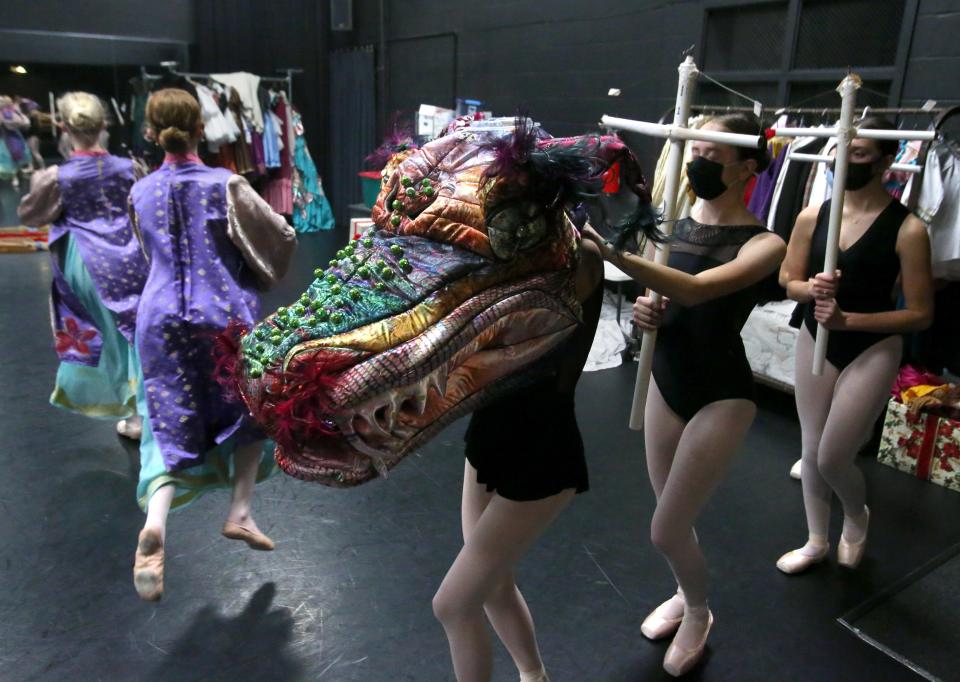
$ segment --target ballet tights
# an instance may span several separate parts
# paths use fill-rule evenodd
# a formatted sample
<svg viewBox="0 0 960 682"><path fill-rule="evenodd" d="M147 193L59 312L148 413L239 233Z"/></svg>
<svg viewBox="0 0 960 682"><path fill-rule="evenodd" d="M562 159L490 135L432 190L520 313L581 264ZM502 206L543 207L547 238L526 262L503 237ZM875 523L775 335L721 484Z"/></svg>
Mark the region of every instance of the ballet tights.
<svg viewBox="0 0 960 682"><path fill-rule="evenodd" d="M492 673L492 651L487 625L488 620L514 660L522 679L545 682L546 678L536 640L533 622L528 607L514 581L513 567L533 542L549 525L574 496L572 488L542 500L517 502L486 492L486 487L476 482L476 470L466 461L465 468L462 515L464 545L440 586L433 600L433 610L447 634L457 682L490 682Z"/></svg>
<svg viewBox="0 0 960 682"><path fill-rule="evenodd" d="M842 371L826 361L822 376L814 376L811 371L815 340L804 326L800 331L796 347L796 400L802 435L802 488L809 534L808 543L800 551L815 556L826 547L832 494L836 493L844 509L843 538L854 543L862 540L866 527L866 494L864 478L854 461L856 454L869 437L872 427L887 403L898 369L902 351L901 336L890 336L869 347Z"/></svg>
<svg viewBox="0 0 960 682"><path fill-rule="evenodd" d="M756 408L752 402L740 399L716 401L702 408L686 423L669 408L655 382L651 380L645 415L645 444L648 472L658 502L651 526L651 540L668 561L680 589L672 601L676 616L683 612L684 618L674 641L685 649L694 649L701 639L708 620L707 597L708 575L706 561L697 540L693 523L725 474L734 455L739 448L755 416Z"/></svg>

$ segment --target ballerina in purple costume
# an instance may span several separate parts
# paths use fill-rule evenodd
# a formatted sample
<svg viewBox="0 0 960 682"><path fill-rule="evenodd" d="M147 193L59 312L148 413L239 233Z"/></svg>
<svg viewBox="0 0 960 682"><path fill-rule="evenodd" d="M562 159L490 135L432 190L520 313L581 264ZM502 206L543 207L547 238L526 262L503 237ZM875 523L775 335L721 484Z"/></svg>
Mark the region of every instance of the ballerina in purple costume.
<svg viewBox="0 0 960 682"><path fill-rule="evenodd" d="M130 227L127 206L128 193L136 180L143 175L131 160L112 156L97 142L104 125L104 109L95 95L72 91L58 100L65 134L70 138L75 151L67 162L34 173L30 193L22 199L18 212L24 224L35 226L51 225L49 238L52 270L51 307L55 346L60 362L50 404L87 416L108 419L125 418L116 425L119 434L133 438L140 438L140 421L136 414L137 367L133 348L136 311L146 277L146 262Z"/></svg>
<svg viewBox="0 0 960 682"><path fill-rule="evenodd" d="M147 121L167 155L161 168L135 184L130 195L131 219L149 263L149 272L137 313L136 342L143 379L137 401L144 416L138 497L148 516L139 537L134 570L134 584L142 599L155 600L162 596L166 518L169 508L186 504L211 487L232 485L232 498L222 535L245 541L252 549L273 550L273 541L259 530L251 513L253 486L273 470L272 456L263 448L263 434L254 426L241 402L230 401L215 381L214 338L233 324L252 327L259 317L258 291L276 282L284 273L296 244L294 230L257 195L246 180L223 169L205 167L195 153L203 127L199 104L187 91L170 89L154 92L147 106Z"/></svg>

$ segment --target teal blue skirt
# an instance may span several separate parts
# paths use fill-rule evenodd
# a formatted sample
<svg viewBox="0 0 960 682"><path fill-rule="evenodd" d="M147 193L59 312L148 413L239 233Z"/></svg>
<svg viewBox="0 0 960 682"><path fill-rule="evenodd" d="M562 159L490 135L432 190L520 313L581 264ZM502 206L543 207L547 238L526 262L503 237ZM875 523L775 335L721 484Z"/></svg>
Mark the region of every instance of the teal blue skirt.
<svg viewBox="0 0 960 682"><path fill-rule="evenodd" d="M61 362L58 368L55 385L50 401L54 406L89 417L116 420L136 414L136 399L138 383L138 362L133 349L117 328L113 313L104 306L72 236L68 234L61 239L67 244L63 268L65 280L89 314L101 333L102 349L97 367Z"/></svg>
<svg viewBox="0 0 960 682"><path fill-rule="evenodd" d="M101 332L103 347L98 365L94 367L62 362L58 369L55 388L50 400L53 405L87 416L106 419L118 419L140 414L144 420L140 445L140 470L137 491L138 504L145 510L153 493L165 484L177 486L172 508L182 508L210 489L232 487L233 473L232 455L236 448L233 437L205 453L203 463L175 472L167 472L161 452L152 434L142 371L136 347L130 345L118 330L113 314L101 302L89 273L72 239L67 234L65 260L63 270L66 281L82 303ZM263 481L277 471L273 456L274 442L265 440L256 482Z"/></svg>
<svg viewBox="0 0 960 682"><path fill-rule="evenodd" d="M176 485L172 509L185 507L203 494L213 489L231 487L234 471L232 456L236 448L236 439L232 437L204 453L203 463L173 472L167 471L162 454L152 434L142 371L138 360L137 367L139 376L137 396L137 412L143 416L143 426L140 444L140 471L137 492L138 503L145 512L151 496L160 488L166 485ZM258 484L278 471L273 455L275 444L267 439L263 446L257 476Z"/></svg>

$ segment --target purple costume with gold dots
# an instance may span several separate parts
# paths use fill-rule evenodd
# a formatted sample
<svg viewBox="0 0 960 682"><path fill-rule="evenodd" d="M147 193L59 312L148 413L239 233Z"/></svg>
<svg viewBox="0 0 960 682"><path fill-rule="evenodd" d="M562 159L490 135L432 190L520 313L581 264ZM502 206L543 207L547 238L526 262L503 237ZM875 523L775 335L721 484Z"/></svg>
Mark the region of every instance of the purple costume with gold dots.
<svg viewBox="0 0 960 682"><path fill-rule="evenodd" d="M188 161L170 162L136 184L131 193L131 209L150 264L149 274L139 308L137 342L142 369L151 429L168 471L181 470L202 463L206 452L233 436L237 446L263 437L252 425L242 404L226 400L219 386L213 381L214 363L212 352L214 337L234 322L252 327L259 315L255 276L228 235L228 188L231 172Z"/></svg>

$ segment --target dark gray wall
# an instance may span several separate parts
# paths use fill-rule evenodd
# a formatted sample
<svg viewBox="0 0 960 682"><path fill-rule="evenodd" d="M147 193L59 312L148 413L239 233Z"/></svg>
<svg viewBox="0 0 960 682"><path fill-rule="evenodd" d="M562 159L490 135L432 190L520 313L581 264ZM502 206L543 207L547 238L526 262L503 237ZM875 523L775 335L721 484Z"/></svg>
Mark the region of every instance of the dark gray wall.
<svg viewBox="0 0 960 682"><path fill-rule="evenodd" d="M386 3L388 98L385 115L398 110L410 111L420 102L447 104L435 99L449 93L483 100L489 108L504 115L523 105L555 135L574 134L593 127L603 112L656 121L675 101L676 69L684 50L701 40L704 9L714 3L701 0L549 0L504 0L474 3L453 3L446 0L408 0ZM960 102L960 42L960 0L920 0L901 102L909 107L933 97L943 104ZM379 1L354 0L354 31L332 36L333 47L379 43ZM638 141L640 155L646 166L659 145ZM620 87L620 98L606 97L609 87ZM771 49L778 47L780 36L762 43ZM455 84L450 82L451 64L455 74Z"/></svg>
<svg viewBox="0 0 960 682"><path fill-rule="evenodd" d="M152 63L168 59L184 60L187 46L194 39L193 0L5 0L0 15L0 61L10 61L70 64L117 64Z"/></svg>
<svg viewBox="0 0 960 682"><path fill-rule="evenodd" d="M5 0L0 15L0 28L44 31L67 32L169 39L190 42L194 39L192 0Z"/></svg>
<svg viewBox="0 0 960 682"><path fill-rule="evenodd" d="M519 106L527 109L554 135L577 134L593 128L603 113L656 120L675 98L677 68L682 51L697 41L702 10L698 0L663 1L656 0L554 0L502 0L494 2L455 3L444 0L409 0L387 3L388 72L390 88L387 111L411 110L420 102L448 104L424 98L415 83L436 79L445 86L430 85L430 95L454 90L447 74L451 61L455 64L456 96L483 100L486 107L502 115L514 112ZM379 38L378 1L354 0L354 32L333 36L334 45L378 44ZM617 99L606 97L609 87L620 87L623 94Z"/></svg>
<svg viewBox="0 0 960 682"><path fill-rule="evenodd" d="M942 104L960 104L960 0L921 0L914 30L902 97L904 106L922 105L927 99L935 99Z"/></svg>

